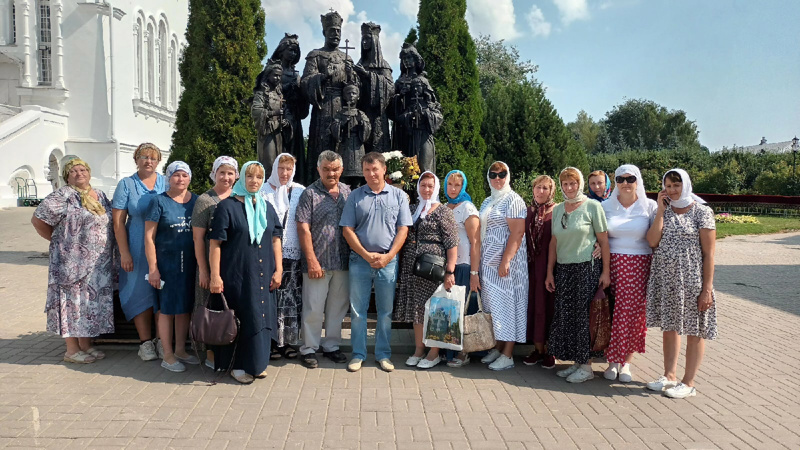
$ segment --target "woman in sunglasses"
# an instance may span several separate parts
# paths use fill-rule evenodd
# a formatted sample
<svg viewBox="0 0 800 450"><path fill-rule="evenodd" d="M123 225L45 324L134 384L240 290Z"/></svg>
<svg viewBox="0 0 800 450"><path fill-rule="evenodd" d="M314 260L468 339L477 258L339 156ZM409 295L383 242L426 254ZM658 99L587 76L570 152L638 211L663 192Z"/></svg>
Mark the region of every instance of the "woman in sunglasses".
<svg viewBox="0 0 800 450"><path fill-rule="evenodd" d="M487 176L492 195L484 201L480 210L480 230L482 243L480 285L482 292L482 300L485 311L491 313L497 346L480 361L493 370L503 370L513 368L513 349L516 342L524 343L526 339L528 291L527 252L523 242L527 210L523 199L511 190L509 168L504 162L495 162L490 166Z"/></svg>
<svg viewBox="0 0 800 450"><path fill-rule="evenodd" d="M584 181L581 172L572 166L560 172L559 180L564 199L563 203L556 205L552 214L552 236L550 241L547 274L545 285L548 291L555 292L555 305L548 345L549 352L558 359L564 361L574 361L573 365L556 373L571 383L580 383L594 378L591 363L592 358L601 356L603 352L592 352L590 346L590 315L589 306L599 287L605 289L610 284L609 263L610 259L606 218L601 203L587 198L583 193ZM600 243L602 263L592 257L595 241Z"/></svg>
<svg viewBox="0 0 800 450"><path fill-rule="evenodd" d="M602 204L607 220L611 256L610 263L611 291L615 300L615 313L613 317L610 342L605 352L609 365L604 374L605 379L614 380L618 377L620 382L627 383L632 381L631 363L634 353L645 353L646 319L646 296L652 251L646 237L648 231L655 218L657 207L656 202L647 198L639 168L633 165L622 165L615 172L615 187L608 200Z"/></svg>

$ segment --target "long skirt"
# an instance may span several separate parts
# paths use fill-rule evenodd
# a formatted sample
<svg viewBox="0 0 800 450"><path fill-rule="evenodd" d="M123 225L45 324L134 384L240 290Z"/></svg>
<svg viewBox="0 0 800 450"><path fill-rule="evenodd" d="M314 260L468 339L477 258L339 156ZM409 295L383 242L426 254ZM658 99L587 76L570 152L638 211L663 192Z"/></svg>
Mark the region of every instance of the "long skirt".
<svg viewBox="0 0 800 450"><path fill-rule="evenodd" d="M277 312L277 326L273 337L280 346L300 344L300 332L302 324L301 318L302 308L302 273L300 260L283 259L283 273L281 287L276 290Z"/></svg>
<svg viewBox="0 0 800 450"><path fill-rule="evenodd" d="M605 354L609 363L623 363L628 353L645 353L646 323L646 305L647 283L649 275L652 255L637 255L611 254L610 268L611 282L611 292L615 299L615 303L610 342Z"/></svg>
<svg viewBox="0 0 800 450"><path fill-rule="evenodd" d="M602 272L602 263L598 261L588 261L583 263L565 264L556 263L554 273L556 289L555 296L555 310L548 345L549 353L562 361L573 361L580 364L585 364L592 358L603 356L603 352L590 352L590 306L599 286L599 279Z"/></svg>

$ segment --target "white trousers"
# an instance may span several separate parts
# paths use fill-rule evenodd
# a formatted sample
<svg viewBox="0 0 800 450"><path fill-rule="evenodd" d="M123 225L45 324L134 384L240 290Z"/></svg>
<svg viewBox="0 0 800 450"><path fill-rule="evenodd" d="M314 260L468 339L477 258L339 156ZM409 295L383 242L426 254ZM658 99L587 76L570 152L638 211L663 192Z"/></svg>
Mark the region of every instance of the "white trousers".
<svg viewBox="0 0 800 450"><path fill-rule="evenodd" d="M317 352L321 347L324 352L338 351L341 340L342 323L349 309L349 276L348 271L325 271L324 278L310 279L307 273L303 273L303 280L302 299L303 303L302 326L302 334L304 343L300 349L301 354L309 354ZM325 337L321 338L323 324L325 331Z"/></svg>

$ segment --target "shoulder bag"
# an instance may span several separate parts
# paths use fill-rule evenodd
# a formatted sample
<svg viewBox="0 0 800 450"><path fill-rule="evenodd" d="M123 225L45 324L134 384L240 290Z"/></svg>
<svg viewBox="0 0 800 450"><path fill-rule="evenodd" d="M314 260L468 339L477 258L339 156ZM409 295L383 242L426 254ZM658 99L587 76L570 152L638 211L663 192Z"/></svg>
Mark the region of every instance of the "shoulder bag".
<svg viewBox="0 0 800 450"><path fill-rule="evenodd" d="M478 304L478 311L474 314L465 316L464 321L463 346L463 352L466 353L488 350L496 346L496 342L493 331L492 317L490 313L484 313L480 293L476 291L470 291L468 298L475 292L477 296Z"/></svg>

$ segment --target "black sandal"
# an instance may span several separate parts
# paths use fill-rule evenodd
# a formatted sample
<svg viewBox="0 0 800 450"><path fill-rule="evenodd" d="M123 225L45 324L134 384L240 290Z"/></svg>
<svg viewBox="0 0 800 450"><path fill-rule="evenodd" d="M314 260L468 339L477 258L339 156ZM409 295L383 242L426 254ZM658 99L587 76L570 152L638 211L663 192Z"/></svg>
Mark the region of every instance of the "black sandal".
<svg viewBox="0 0 800 450"><path fill-rule="evenodd" d="M298 352L293 348L292 347L287 345L287 346L283 347L283 356L287 358L288 359L293 359L297 357L298 356Z"/></svg>
<svg viewBox="0 0 800 450"><path fill-rule="evenodd" d="M282 358L283 356L278 347L273 347L271 350L270 356L270 360L278 360Z"/></svg>

